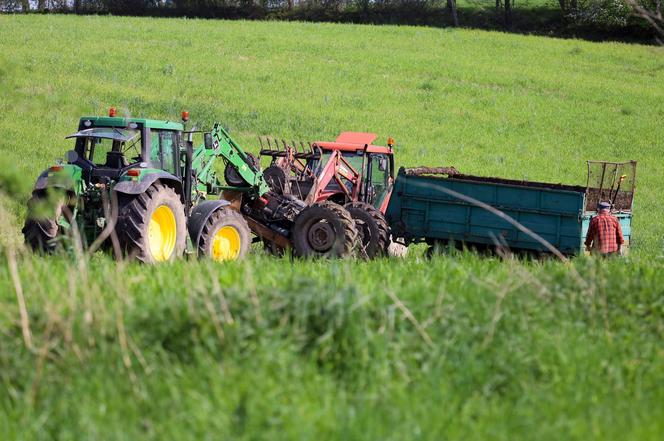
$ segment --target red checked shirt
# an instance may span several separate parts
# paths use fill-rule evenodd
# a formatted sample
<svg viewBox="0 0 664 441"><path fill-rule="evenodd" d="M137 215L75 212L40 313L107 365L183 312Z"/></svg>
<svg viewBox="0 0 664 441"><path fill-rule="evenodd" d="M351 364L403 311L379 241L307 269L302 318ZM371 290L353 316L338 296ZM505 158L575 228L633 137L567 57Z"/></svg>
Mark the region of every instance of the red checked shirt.
<svg viewBox="0 0 664 441"><path fill-rule="evenodd" d="M590 247L592 243L594 249L604 254L616 252L624 242L621 226L617 218L607 213L601 213L591 219L585 242L586 246Z"/></svg>

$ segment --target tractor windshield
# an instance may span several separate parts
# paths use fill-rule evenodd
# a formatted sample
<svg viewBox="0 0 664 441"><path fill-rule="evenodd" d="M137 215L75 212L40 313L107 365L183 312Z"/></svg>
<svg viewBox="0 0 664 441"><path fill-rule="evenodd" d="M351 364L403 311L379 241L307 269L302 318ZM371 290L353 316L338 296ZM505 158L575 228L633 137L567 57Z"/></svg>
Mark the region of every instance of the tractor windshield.
<svg viewBox="0 0 664 441"><path fill-rule="evenodd" d="M363 155L359 155L354 152L342 152L343 158L358 172L362 172L363 160ZM324 152L319 159L311 161L307 163L307 168L311 170L316 174L326 165L331 155L329 152Z"/></svg>
<svg viewBox="0 0 664 441"><path fill-rule="evenodd" d="M75 134L69 136L66 138L76 138L78 149L86 159L98 166L114 168L121 168L129 165L128 157L135 161L140 161L140 132L136 130L112 128L93 128L83 130Z"/></svg>

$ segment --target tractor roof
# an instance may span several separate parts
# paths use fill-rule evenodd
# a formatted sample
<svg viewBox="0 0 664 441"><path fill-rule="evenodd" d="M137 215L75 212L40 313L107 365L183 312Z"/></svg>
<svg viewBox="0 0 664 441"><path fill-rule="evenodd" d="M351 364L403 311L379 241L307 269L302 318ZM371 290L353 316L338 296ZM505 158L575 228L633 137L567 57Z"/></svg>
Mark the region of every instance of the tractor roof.
<svg viewBox="0 0 664 441"><path fill-rule="evenodd" d="M373 133L357 132L343 132L337 137L336 141L337 143L360 144L371 144L377 137L377 135Z"/></svg>
<svg viewBox="0 0 664 441"><path fill-rule="evenodd" d="M120 129L116 127L108 128L110 127L99 127L95 128L85 129L68 136L65 139L86 137L111 139L124 142L132 140L140 134L140 132L136 130L126 129Z"/></svg>
<svg viewBox="0 0 664 441"><path fill-rule="evenodd" d="M148 128L182 131L184 128L182 123L169 121L140 118L108 117L106 116L83 116L80 120L81 125L83 125L85 121L90 121L92 126L113 127L128 127L130 123L136 123Z"/></svg>
<svg viewBox="0 0 664 441"><path fill-rule="evenodd" d="M315 144L325 150L355 151L362 150L366 147L368 153L378 153L393 154L392 149L388 147L372 145L371 143L377 138L377 135L373 133L355 132L342 132L334 142L317 141Z"/></svg>

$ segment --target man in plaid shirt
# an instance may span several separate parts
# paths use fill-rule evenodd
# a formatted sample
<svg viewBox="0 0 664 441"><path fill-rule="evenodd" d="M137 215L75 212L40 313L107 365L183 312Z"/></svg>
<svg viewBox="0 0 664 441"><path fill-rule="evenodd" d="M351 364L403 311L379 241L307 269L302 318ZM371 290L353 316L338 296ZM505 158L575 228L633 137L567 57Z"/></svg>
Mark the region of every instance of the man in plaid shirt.
<svg viewBox="0 0 664 441"><path fill-rule="evenodd" d="M607 256L621 253L621 247L624 242L622 230L618 219L610 214L610 204L606 202L600 202L598 206L598 215L591 219L585 242L586 249L598 252L602 255Z"/></svg>

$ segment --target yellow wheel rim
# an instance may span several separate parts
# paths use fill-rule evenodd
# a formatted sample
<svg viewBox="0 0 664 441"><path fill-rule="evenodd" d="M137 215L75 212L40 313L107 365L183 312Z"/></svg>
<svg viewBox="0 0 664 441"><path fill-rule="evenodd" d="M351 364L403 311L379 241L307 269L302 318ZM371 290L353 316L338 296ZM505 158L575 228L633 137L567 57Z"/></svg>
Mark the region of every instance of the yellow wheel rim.
<svg viewBox="0 0 664 441"><path fill-rule="evenodd" d="M234 260L239 257L241 246L241 241L239 232L233 226L224 226L217 231L212 241L211 254L212 259L216 261Z"/></svg>
<svg viewBox="0 0 664 441"><path fill-rule="evenodd" d="M148 239L150 252L155 261L166 261L170 259L175 249L177 233L177 226L174 213L168 206L160 205L153 213L150 219L148 229Z"/></svg>

